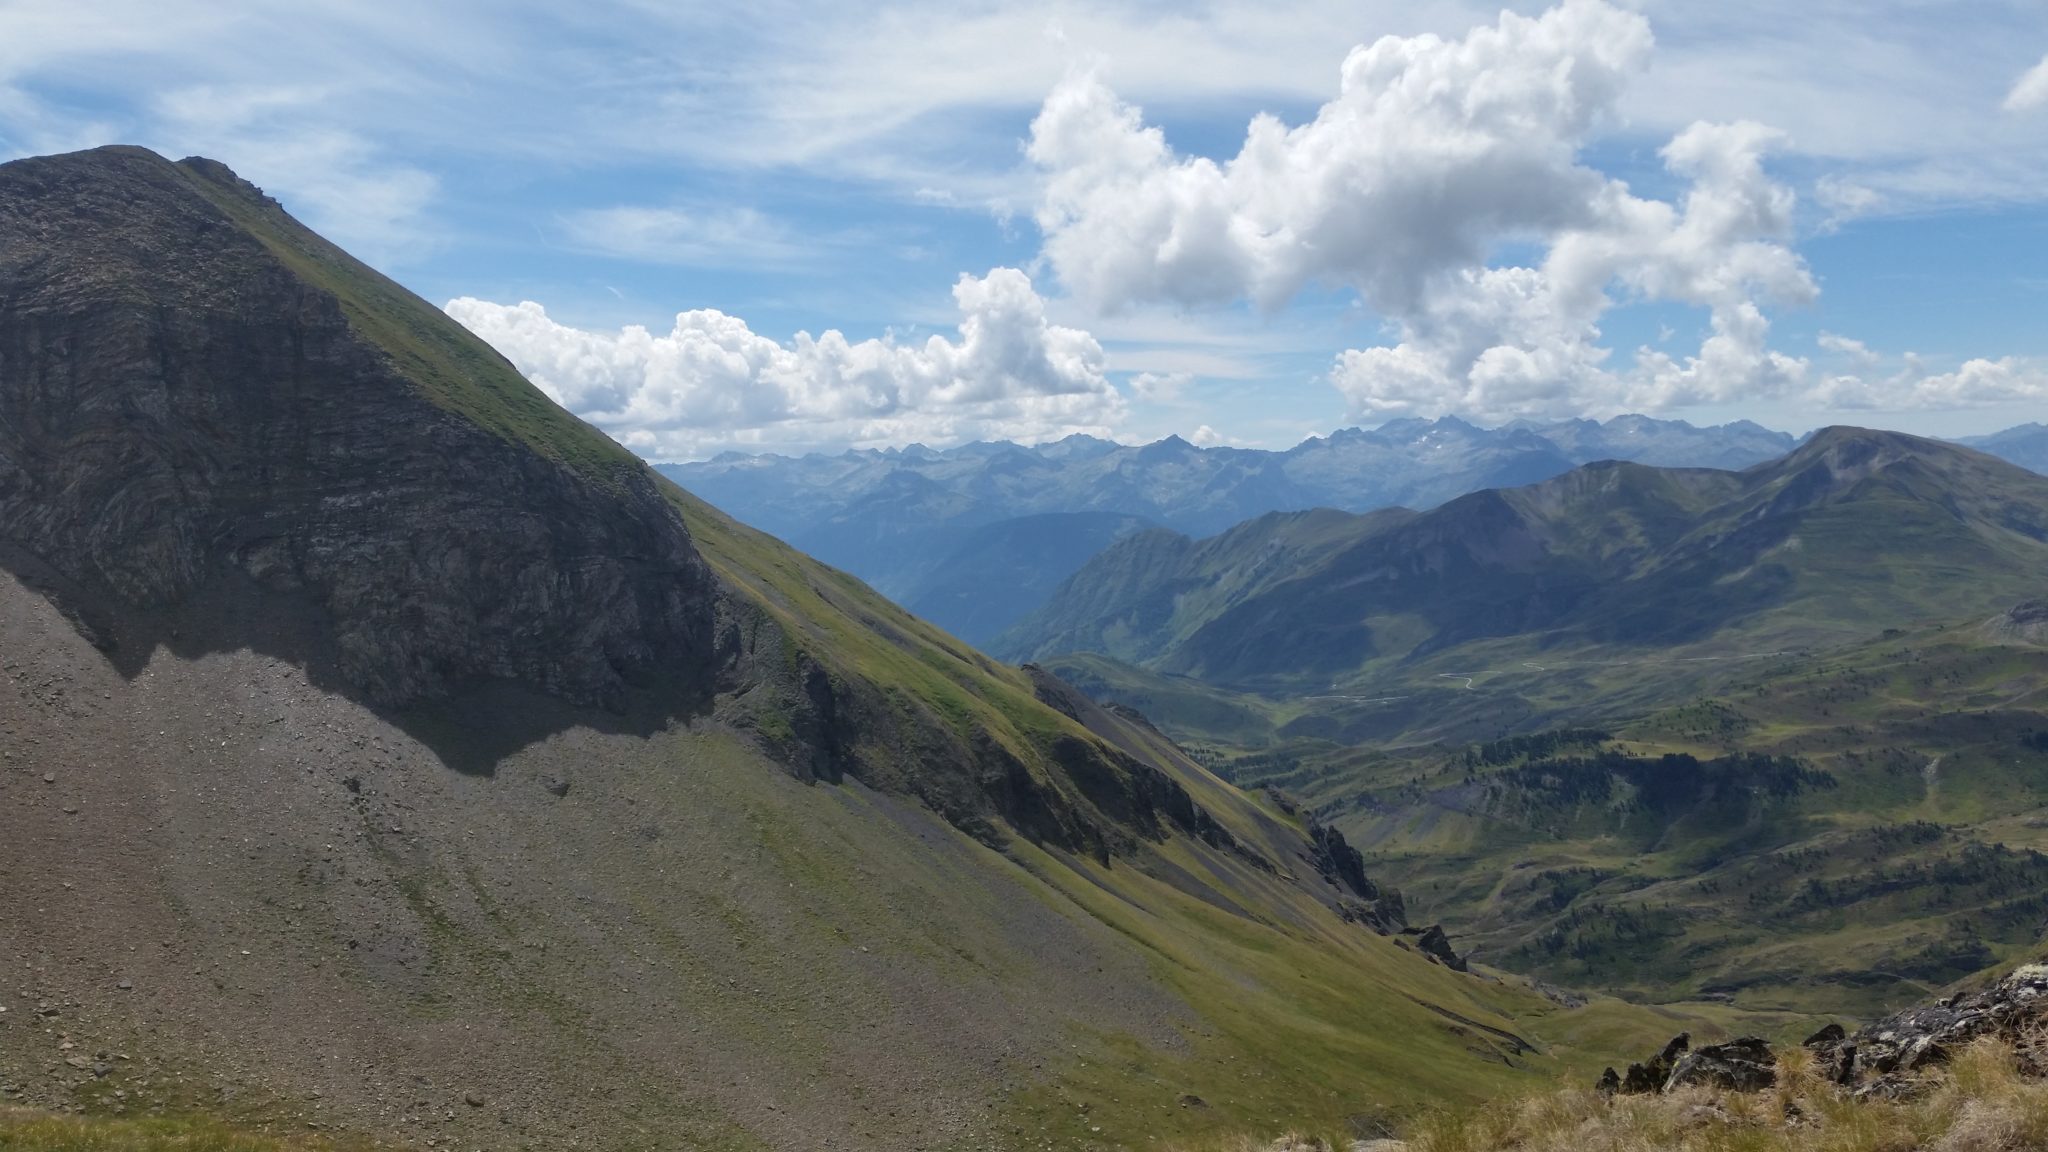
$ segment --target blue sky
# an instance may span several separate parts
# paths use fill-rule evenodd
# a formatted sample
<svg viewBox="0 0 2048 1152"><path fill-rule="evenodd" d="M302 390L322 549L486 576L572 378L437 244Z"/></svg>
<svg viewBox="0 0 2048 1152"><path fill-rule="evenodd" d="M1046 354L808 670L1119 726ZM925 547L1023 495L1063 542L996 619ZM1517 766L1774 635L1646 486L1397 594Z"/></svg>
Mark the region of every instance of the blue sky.
<svg viewBox="0 0 2048 1152"><path fill-rule="evenodd" d="M1090 431L1138 441L1167 434L1276 447L1347 424L1449 412L1481 421L1642 410L1704 422L1746 417L1793 431L1840 421L1961 435L2048 416L2048 10L2033 2L1662 0L1481 4L1453 0L1286 3L533 4L239 3L17 0L0 6L0 158L122 142L221 158L319 228L490 338L555 396L651 458Z"/></svg>

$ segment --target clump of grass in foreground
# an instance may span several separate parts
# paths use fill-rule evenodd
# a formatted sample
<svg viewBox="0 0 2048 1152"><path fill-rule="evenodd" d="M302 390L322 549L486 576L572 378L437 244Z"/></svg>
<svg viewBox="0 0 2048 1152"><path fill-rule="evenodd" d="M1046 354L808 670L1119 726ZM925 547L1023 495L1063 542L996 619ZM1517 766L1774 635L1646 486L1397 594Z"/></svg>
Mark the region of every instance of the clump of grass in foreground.
<svg viewBox="0 0 2048 1152"><path fill-rule="evenodd" d="M1300 1152L1305 1149L1400 1148L1405 1152L2030 1152L2048 1148L2048 1080L2022 1073L2019 1055L2010 1042L1987 1039L1963 1051L1946 1069L1931 1075L1908 1101L1856 1100L1816 1074L1810 1055L1802 1051L1781 1055L1777 1088L1749 1094L1700 1089L1659 1095L1606 1098L1589 1089L1567 1089L1500 1102L1472 1110L1434 1112L1415 1122L1396 1145L1350 1144L1290 1135L1277 1141L1233 1140L1180 1147L1176 1152Z"/></svg>
<svg viewBox="0 0 2048 1152"><path fill-rule="evenodd" d="M192 1117L156 1118L132 1120L62 1115L24 1109L0 1109L0 1152L343 1152L342 1146L318 1137L291 1138L253 1133L212 1120Z"/></svg>
<svg viewBox="0 0 2048 1152"><path fill-rule="evenodd" d="M2012 1044L1987 1040L1968 1049L1909 1101L1857 1101L1816 1075L1810 1055L1802 1051L1781 1055L1777 1088L1752 1094L1699 1090L1607 1100L1591 1090L1565 1090L1459 1114L1442 1113L1425 1118L1407 1137L1411 1152L1789 1152L2011 1152L2048 1147L2048 1081L2023 1075Z"/></svg>

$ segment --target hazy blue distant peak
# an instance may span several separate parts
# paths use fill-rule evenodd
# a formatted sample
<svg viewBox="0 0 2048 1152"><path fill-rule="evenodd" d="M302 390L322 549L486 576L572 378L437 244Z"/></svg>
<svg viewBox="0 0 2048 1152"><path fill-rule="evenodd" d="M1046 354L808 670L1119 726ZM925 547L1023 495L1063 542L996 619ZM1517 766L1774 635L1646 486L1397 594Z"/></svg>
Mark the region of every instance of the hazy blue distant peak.
<svg viewBox="0 0 2048 1152"><path fill-rule="evenodd" d="M1036 450L1043 458L1059 460L1080 460L1095 459L1124 447L1115 442L1080 433L1076 433L1059 440L1038 445Z"/></svg>
<svg viewBox="0 0 2048 1152"><path fill-rule="evenodd" d="M1436 421L1418 417L1409 417L1388 421L1374 430L1380 437L1389 439L1414 437L1425 433L1436 425Z"/></svg>
<svg viewBox="0 0 2048 1152"><path fill-rule="evenodd" d="M2015 464L2038 471L2048 472L2048 426L2035 422L2018 426L1988 435L1964 438L1960 442L1983 451L2000 456Z"/></svg>
<svg viewBox="0 0 2048 1152"><path fill-rule="evenodd" d="M2031 422L1990 434L1962 438L1959 442L1973 445L2021 439L2033 436L2048 435L2048 426L2037 422Z"/></svg>
<svg viewBox="0 0 2048 1152"><path fill-rule="evenodd" d="M1205 451L1177 435L1170 435L1165 438L1137 448L1136 458L1143 462L1160 462L1202 454Z"/></svg>

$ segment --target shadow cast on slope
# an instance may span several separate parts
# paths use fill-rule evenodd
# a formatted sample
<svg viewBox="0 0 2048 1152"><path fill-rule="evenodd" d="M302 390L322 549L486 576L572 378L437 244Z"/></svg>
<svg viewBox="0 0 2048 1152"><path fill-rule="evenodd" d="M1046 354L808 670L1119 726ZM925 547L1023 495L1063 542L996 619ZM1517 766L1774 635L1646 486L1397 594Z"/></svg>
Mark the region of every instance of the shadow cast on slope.
<svg viewBox="0 0 2048 1152"><path fill-rule="evenodd" d="M396 709L373 700L342 675L326 614L303 597L276 593L230 568L219 573L181 604L155 609L136 608L111 595L88 591L21 547L0 541L0 569L55 606L126 681L136 681L161 650L184 662L243 650L299 668L314 687L351 701L421 744L450 769L468 775L491 776L504 760L526 748L573 729L644 738L710 715L715 692L705 676L675 675L629 683L620 697L602 706L573 702L514 679L481 679L451 685L439 696Z"/></svg>

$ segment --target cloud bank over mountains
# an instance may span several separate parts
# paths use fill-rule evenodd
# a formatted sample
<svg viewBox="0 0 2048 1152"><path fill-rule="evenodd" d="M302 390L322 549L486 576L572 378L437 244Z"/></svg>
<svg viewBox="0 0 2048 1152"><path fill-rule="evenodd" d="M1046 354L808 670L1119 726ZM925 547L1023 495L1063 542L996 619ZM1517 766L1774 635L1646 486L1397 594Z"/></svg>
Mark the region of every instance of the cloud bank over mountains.
<svg viewBox="0 0 2048 1152"><path fill-rule="evenodd" d="M1816 302L1822 289L1799 250L1800 198L1769 164L1790 142L1782 131L1750 120L1691 122L1658 147L1668 198L1643 195L1586 158L1596 144L1627 126L1629 95L1659 51L1650 20L1607 0L1566 0L1532 17L1509 11L1458 36L1386 36L1351 50L1335 78L1337 92L1296 125L1261 113L1228 159L1178 153L1164 131L1092 69L1075 70L1042 101L1024 148L1038 190L1032 216L1043 238L1038 262L1085 317L1106 321L1136 309L1284 311L1308 291L1348 291L1384 329L1384 340L1334 351L1324 375L1355 421L1454 414L1492 422L1780 400L1843 409L1961 408L2048 398L2048 369L2024 358L1976 359L1943 371L1910 353L1878 354L1850 337L1825 337L1815 358L1773 348L1772 316ZM730 443L793 447L1113 432L1134 405L1171 402L1191 385L1186 376L1136 371L1117 389L1100 342L1081 328L1055 325L1023 271L1003 267L956 283L959 339L849 341L835 331L779 342L718 311L682 312L670 334L585 332L554 322L540 305L454 300L449 312L500 348L562 402L650 456L696 455ZM1602 328L1612 309L1649 303L1702 313L1706 330L1696 349L1614 348ZM1829 225L1881 204L1878 192L1829 176L1814 183ZM2011 114L2048 104L2048 63L2021 77L2004 101Z"/></svg>
<svg viewBox="0 0 2048 1152"><path fill-rule="evenodd" d="M557 323L535 302L508 306L464 297L447 304L449 314L503 352L549 396L645 456L684 459L733 443L800 449L820 445L1000 438L1040 440L1082 429L1105 433L1121 420L1124 400L1104 375L1104 352L1086 332L1052 324L1027 275L1013 268L995 268L983 277L961 276L952 293L961 315L957 340L935 335L916 345L883 338L852 342L835 330L782 343L752 331L744 320L713 310L683 311L665 336L634 325L613 333L589 332Z"/></svg>

